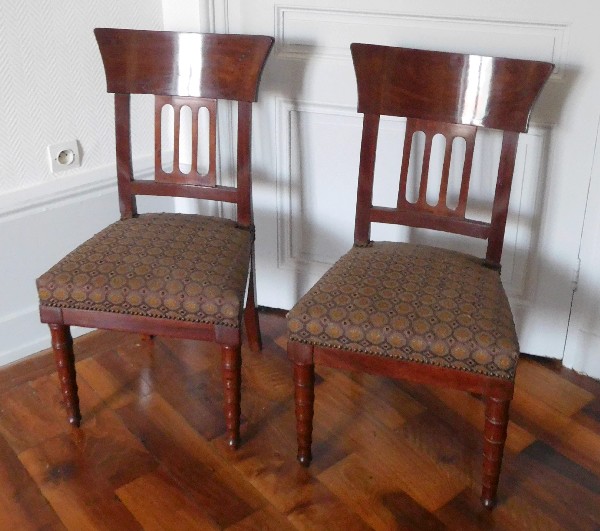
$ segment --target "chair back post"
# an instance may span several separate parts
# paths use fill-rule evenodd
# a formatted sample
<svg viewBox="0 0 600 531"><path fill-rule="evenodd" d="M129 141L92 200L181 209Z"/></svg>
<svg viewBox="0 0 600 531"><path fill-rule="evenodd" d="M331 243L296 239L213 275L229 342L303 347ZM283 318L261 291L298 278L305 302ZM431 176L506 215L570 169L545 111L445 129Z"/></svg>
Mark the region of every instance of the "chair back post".
<svg viewBox="0 0 600 531"><path fill-rule="evenodd" d="M131 184L133 180L130 116L130 94L116 94L114 95L115 105L115 124L116 158L118 186L119 207L122 220L137 216L137 210L136 199L131 190Z"/></svg>
<svg viewBox="0 0 600 531"><path fill-rule="evenodd" d="M488 266L499 269L501 260L505 230L508 213L510 196L517 150L518 145L519 133L508 131L504 131L500 159L492 212L491 225L485 261Z"/></svg>
<svg viewBox="0 0 600 531"><path fill-rule="evenodd" d="M363 246L368 244L370 240L370 230L371 226L370 211L372 207L373 185L376 148L379 128L380 116L376 114L365 113L363 120L363 125L360 160L356 207L355 230L354 240L356 245Z"/></svg>
<svg viewBox="0 0 600 531"><path fill-rule="evenodd" d="M251 199L252 195L251 184L251 136L252 114L251 104L247 102L238 102L238 133L237 156L237 188L238 192L237 207L237 220L239 225L246 227L250 227L253 222L252 205Z"/></svg>
<svg viewBox="0 0 600 531"><path fill-rule="evenodd" d="M552 63L410 49L354 43L351 48L358 89L358 111L364 114L355 227L355 245L365 245L369 241L370 223L375 222L400 224L461 234L489 240L486 258L487 265L499 268L505 229L519 133L527 131L532 106L553 69ZM481 127L503 130L504 135L490 222L484 222L467 218L466 211L476 132ZM402 117L407 120L397 205L393 208L372 205L378 121L381 115ZM427 201L429 166L433 137L442 134L446 142L437 204L431 206ZM415 132L425 133L425 144L417 199L413 203L407 199L406 194L412 139ZM465 139L466 151L457 206L449 206L447 194L453 142L457 138Z"/></svg>

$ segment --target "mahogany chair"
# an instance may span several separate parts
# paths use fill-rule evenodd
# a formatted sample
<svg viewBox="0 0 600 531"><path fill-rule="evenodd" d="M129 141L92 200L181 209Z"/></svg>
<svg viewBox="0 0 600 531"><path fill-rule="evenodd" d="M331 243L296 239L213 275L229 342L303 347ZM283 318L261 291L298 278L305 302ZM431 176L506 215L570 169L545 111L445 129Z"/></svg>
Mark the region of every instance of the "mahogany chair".
<svg viewBox="0 0 600 531"><path fill-rule="evenodd" d="M358 112L364 113L353 248L338 261L295 306L288 314L288 355L294 364L295 404L297 422L298 460L307 467L312 458L311 452L315 362L338 368L356 370L420 383L450 387L482 395L485 405L482 504L491 508L495 502L519 348L511 311L500 278L500 263L519 133L527 131L531 109L537 96L552 71L552 63L416 50L355 43L350 46L358 84ZM504 130L491 219L485 223L465 217L476 133L481 127ZM372 205L377 140L381 114L407 118L398 196L395 209ZM370 229L373 222L432 229L488 240L485 259L425 245L370 241ZM443 134L446 143L437 204L427 203L428 171L433 136ZM407 201L407 183L413 133L422 131L426 137L417 200ZM448 188L453 139L462 137L466 144L458 204L450 207Z"/></svg>
<svg viewBox="0 0 600 531"><path fill-rule="evenodd" d="M121 219L92 237L37 279L41 321L49 324L62 393L70 424L79 427L81 419L70 325L217 342L221 345L227 441L232 448L239 444L241 339L242 315L252 351L262 348L254 292L254 231L251 196L251 114L264 64L273 44L273 37L104 29L94 30L105 68L108 92L115 93L116 150L118 190ZM130 94L155 94L155 179L135 179L132 168ZM218 98L237 101L237 186L217 185L216 150L216 115ZM237 220L191 214L137 214L136 197L145 195L182 197L228 202L237 206ZM161 115L165 105L173 106L174 142L173 168L168 172L163 168ZM191 110L192 166L188 172L180 166L179 139L181 133L181 109ZM199 135L203 134L197 114L208 112L208 154L208 171L201 171L198 160Z"/></svg>

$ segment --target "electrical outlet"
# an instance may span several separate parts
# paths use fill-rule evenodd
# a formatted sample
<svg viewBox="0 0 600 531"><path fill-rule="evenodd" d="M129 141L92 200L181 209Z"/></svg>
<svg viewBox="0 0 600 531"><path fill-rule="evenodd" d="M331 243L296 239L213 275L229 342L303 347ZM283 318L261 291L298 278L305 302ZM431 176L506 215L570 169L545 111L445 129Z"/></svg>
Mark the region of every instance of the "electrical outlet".
<svg viewBox="0 0 600 531"><path fill-rule="evenodd" d="M77 141L73 140L48 146L48 152L50 160L51 171L54 173L69 170L75 168L80 167L81 161L79 146Z"/></svg>

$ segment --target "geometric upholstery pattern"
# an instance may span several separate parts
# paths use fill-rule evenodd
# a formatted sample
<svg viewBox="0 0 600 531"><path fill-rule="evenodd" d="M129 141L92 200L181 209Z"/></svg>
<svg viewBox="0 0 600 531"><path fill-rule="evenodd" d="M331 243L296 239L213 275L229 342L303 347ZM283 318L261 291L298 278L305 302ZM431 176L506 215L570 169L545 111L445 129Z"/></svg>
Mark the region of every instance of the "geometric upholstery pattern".
<svg viewBox="0 0 600 531"><path fill-rule="evenodd" d="M159 213L142 215L114 223L84 243L39 278L37 284L41 305L46 306L116 313L235 327L239 326L247 280L253 234L249 230L238 227L233 220L195 215Z"/></svg>
<svg viewBox="0 0 600 531"><path fill-rule="evenodd" d="M331 268L288 314L289 340L327 348L341 349L367 355L415 362L513 380L519 353L519 345L509 304L497 271L484 266L482 260L462 253L431 247L404 243L374 242L365 247L354 247Z"/></svg>

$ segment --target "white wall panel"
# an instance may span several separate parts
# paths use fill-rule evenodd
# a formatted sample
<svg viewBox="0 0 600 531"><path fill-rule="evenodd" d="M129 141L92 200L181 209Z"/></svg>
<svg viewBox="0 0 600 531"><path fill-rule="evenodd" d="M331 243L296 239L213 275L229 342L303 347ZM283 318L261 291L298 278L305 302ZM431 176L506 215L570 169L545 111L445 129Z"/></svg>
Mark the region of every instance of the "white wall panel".
<svg viewBox="0 0 600 531"><path fill-rule="evenodd" d="M487 18L422 15L394 13L379 13L367 10L359 11L284 6L276 5L275 9L276 29L276 52L281 55L309 57L315 54L332 57L345 57L349 55L349 42L375 42L382 45L397 45L400 39L403 46L428 49L434 48L438 50L489 55L496 53L498 41L503 41L506 56L518 58L529 58L533 57L560 65L564 62L568 37L568 25Z"/></svg>

